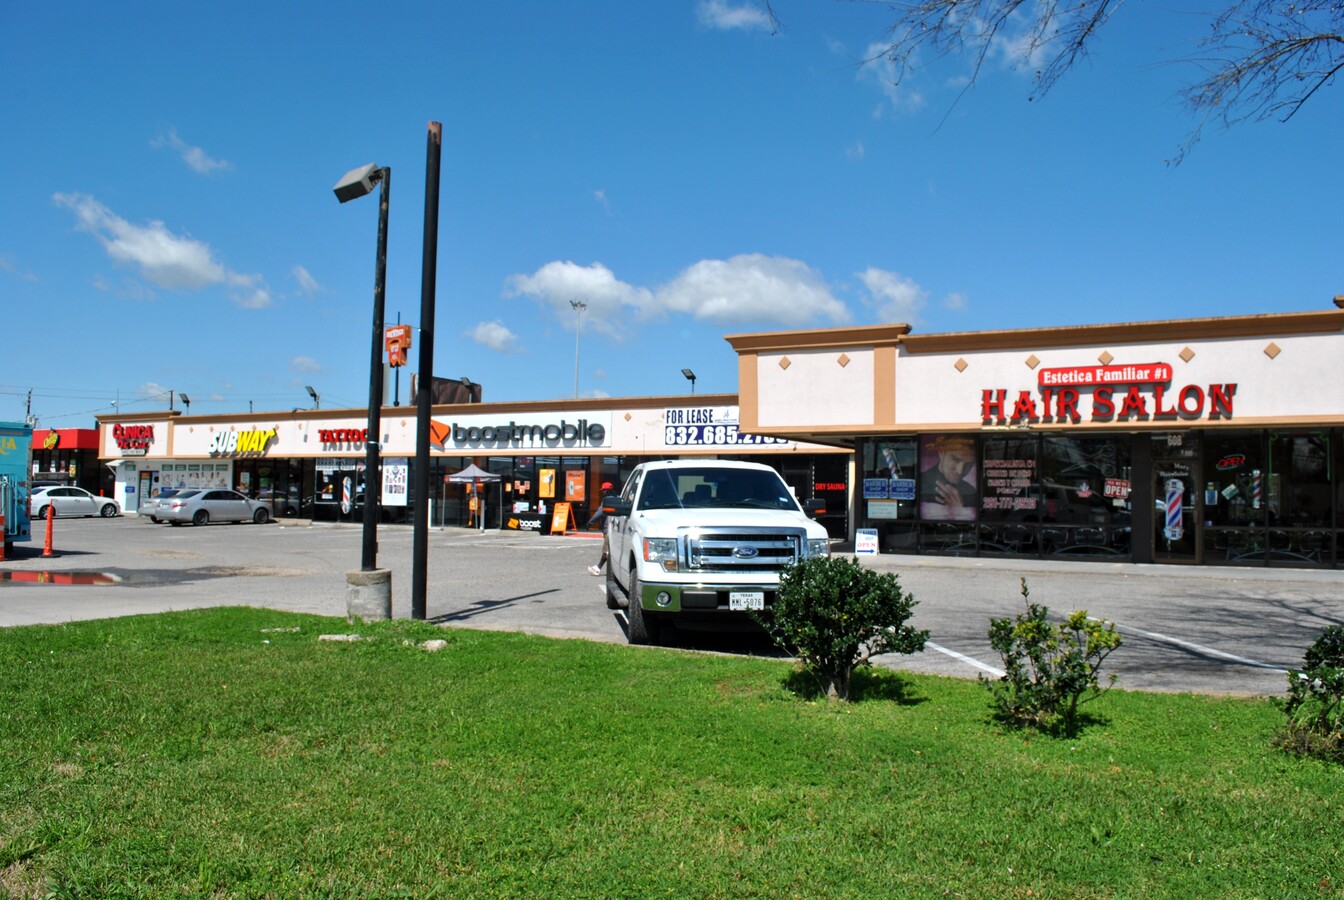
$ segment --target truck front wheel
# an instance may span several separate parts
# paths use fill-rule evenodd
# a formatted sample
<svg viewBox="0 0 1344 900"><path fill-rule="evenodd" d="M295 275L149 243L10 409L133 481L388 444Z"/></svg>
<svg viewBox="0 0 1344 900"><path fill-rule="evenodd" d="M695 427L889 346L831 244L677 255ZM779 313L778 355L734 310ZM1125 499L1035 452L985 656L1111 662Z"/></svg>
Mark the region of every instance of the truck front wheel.
<svg viewBox="0 0 1344 900"><path fill-rule="evenodd" d="M641 597L642 593L637 571L632 569L628 580L629 590L629 602L627 611L628 627L628 643L633 645L658 644L660 625L655 616L643 610Z"/></svg>

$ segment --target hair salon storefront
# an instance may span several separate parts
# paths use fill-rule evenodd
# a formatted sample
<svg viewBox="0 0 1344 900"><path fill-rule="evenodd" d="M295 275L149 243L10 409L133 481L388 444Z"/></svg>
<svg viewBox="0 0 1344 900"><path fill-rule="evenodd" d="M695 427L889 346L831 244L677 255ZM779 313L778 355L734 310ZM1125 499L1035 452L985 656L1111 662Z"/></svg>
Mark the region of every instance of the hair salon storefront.
<svg viewBox="0 0 1344 900"><path fill-rule="evenodd" d="M573 525L583 529L600 500L604 481L619 487L634 466L648 458L708 457L753 459L775 466L801 499L828 499L830 514L823 520L837 538L850 531L846 515L852 456L848 450L740 433L736 395L706 395L695 398L646 398L437 406L431 417L431 524L548 531L557 503L568 503ZM314 410L217 417L161 413L100 419L100 458L115 476L115 496L128 513L168 489L227 487L270 503L276 519L297 516L322 521L361 521L368 417L364 410ZM383 408L380 461L382 519L394 522L411 520L416 418L413 407ZM474 464L493 477L459 484L449 477Z"/></svg>
<svg viewBox="0 0 1344 900"><path fill-rule="evenodd" d="M739 357L742 428L801 440L824 441L855 448L857 470L851 504L857 548L872 552L1064 558L1250 566L1337 567L1344 563L1344 389L1339 360L1344 350L1344 309L1320 312L996 332L914 335L903 325L728 337Z"/></svg>

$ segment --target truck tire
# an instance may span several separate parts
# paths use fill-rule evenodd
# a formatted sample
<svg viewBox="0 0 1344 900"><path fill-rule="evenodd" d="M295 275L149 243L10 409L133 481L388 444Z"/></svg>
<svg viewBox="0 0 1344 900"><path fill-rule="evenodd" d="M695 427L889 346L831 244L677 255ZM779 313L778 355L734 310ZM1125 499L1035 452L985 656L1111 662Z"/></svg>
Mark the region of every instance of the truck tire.
<svg viewBox="0 0 1344 900"><path fill-rule="evenodd" d="M629 601L627 611L628 628L627 633L628 643L634 645L656 645L659 639L660 624L655 616L642 610L641 589L636 569L632 569L629 578Z"/></svg>
<svg viewBox="0 0 1344 900"><path fill-rule="evenodd" d="M609 564L606 571L605 588L607 608L611 610L616 610L625 607L628 603L621 590L615 578L613 567Z"/></svg>

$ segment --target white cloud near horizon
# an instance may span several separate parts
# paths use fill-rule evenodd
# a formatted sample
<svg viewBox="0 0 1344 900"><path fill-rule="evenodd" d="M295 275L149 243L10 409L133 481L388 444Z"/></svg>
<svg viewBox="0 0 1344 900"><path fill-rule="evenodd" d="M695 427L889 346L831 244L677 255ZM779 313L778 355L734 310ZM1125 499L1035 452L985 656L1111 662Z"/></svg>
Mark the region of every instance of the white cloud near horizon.
<svg viewBox="0 0 1344 900"><path fill-rule="evenodd" d="M316 374L322 371L321 364L316 360L307 356L300 355L292 358L289 365L291 370L303 374Z"/></svg>
<svg viewBox="0 0 1344 900"><path fill-rule="evenodd" d="M792 326L805 325L822 318L838 324L850 321L849 311L832 293L819 273L801 261L758 254L742 254L726 260L702 260L687 268L671 282L655 291L657 305L668 311L688 314L696 318L721 323L765 323Z"/></svg>
<svg viewBox="0 0 1344 900"><path fill-rule="evenodd" d="M743 3L734 4L723 0L700 0L697 6L697 17L703 26L717 30L742 30L746 31L755 30L771 31L773 27L765 10L758 6L754 6Z"/></svg>
<svg viewBox="0 0 1344 900"><path fill-rule="evenodd" d="M53 202L74 212L79 229L91 235L102 244L109 257L115 262L137 267L142 278L164 289L175 291L193 291L219 284L225 285L232 301L243 308L258 309L271 305L270 291L261 275L233 272L219 263L208 245L196 239L172 234L162 221L154 220L143 226L133 224L118 216L92 196L76 193L55 193Z"/></svg>
<svg viewBox="0 0 1344 900"><path fill-rule="evenodd" d="M878 317L884 322L896 322L910 324L918 320L920 311L926 306L927 292L914 281L895 272L870 267L857 275L871 295Z"/></svg>
<svg viewBox="0 0 1344 900"><path fill-rule="evenodd" d="M761 254L743 254L724 260L702 260L688 267L668 283L654 289L628 284L599 262L585 267L570 261L552 261L530 275L514 275L505 280L505 297L526 296L552 312L565 329L574 330L582 316L584 330L623 339L631 319L646 320L677 314L725 325L746 323L792 327L803 326L820 320L839 325L850 321L849 309L836 298L820 273L800 261ZM584 302L588 307L580 313L571 306L572 299Z"/></svg>
<svg viewBox="0 0 1344 900"><path fill-rule="evenodd" d="M213 158L201 148L187 143L178 135L175 129L170 127L166 133L151 140L151 146L158 148L166 147L176 152L189 167L200 174L211 176L219 172L231 170L233 166L230 162Z"/></svg>
<svg viewBox="0 0 1344 900"><path fill-rule="evenodd" d="M518 337L499 320L488 322L480 322L472 329L464 333L478 344L501 353L508 353L517 349Z"/></svg>

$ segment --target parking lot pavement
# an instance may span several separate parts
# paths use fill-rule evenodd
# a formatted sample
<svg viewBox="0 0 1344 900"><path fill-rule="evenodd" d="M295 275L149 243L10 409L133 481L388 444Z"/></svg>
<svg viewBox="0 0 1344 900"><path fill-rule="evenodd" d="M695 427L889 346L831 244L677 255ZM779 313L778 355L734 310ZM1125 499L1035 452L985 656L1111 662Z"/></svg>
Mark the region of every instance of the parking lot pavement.
<svg viewBox="0 0 1344 900"><path fill-rule="evenodd" d="M1078 608L1118 624L1126 643L1106 662L1122 688L1211 693L1279 694L1286 685L1286 668L1301 664L1302 654L1326 625L1344 623L1344 573L1336 571L1165 567L1124 564L925 557L863 557L863 565L894 573L918 602L912 624L931 631L929 648L922 654L878 660L895 668L961 677L992 674L1000 664L986 638L990 617L1012 617L1024 608L1019 586L1025 578L1032 598L1060 616ZM52 623L221 605L247 605L344 617L347 570L360 568L361 527L287 522L265 525L167 526L125 516L117 519L57 520L54 559L41 558L41 542L19 547L0 567L0 626ZM597 541L508 532L430 528L427 610L429 618L449 626L521 631L556 637L624 643L623 614L605 609L601 580L585 572L600 551ZM379 526L378 566L392 571L393 615L409 617L412 576L412 530L406 526ZM770 653L772 648L759 636L672 634L674 645L693 650ZM34 583L3 579L74 573L106 573L120 580L113 584Z"/></svg>

